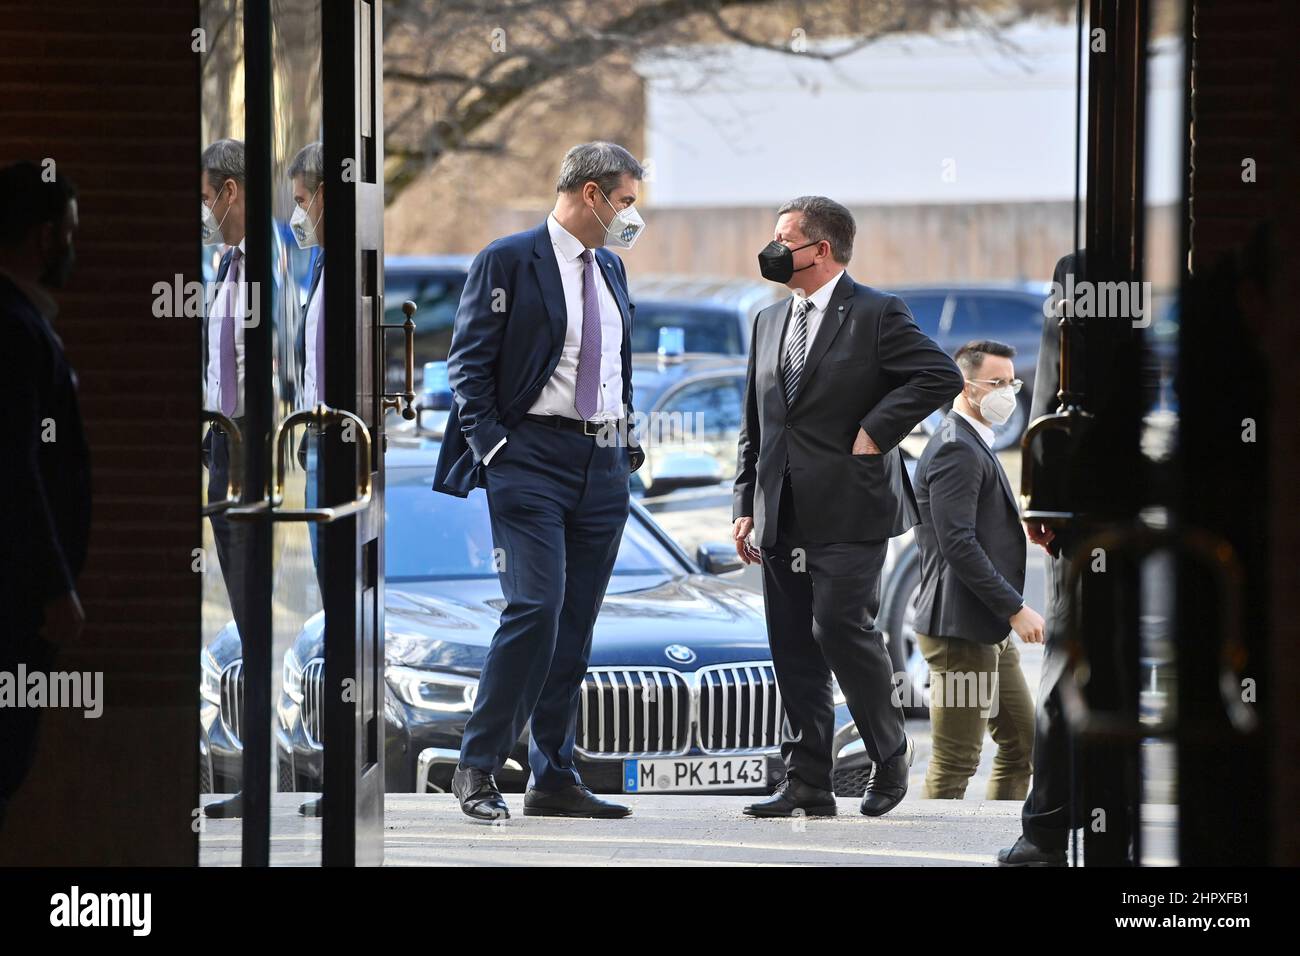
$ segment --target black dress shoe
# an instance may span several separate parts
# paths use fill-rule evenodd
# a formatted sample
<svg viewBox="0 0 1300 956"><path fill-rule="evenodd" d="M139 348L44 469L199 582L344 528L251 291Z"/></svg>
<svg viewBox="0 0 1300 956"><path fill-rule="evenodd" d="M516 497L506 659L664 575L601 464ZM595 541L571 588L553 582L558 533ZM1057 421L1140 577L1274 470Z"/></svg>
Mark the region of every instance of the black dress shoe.
<svg viewBox="0 0 1300 956"><path fill-rule="evenodd" d="M797 777L787 776L775 789L772 798L746 806L743 812L747 815L758 817L790 817L798 815L813 816L835 816L838 811L833 791L816 788L804 783Z"/></svg>
<svg viewBox="0 0 1300 956"><path fill-rule="evenodd" d="M462 768L458 767L453 774L452 789L464 813L471 818L481 822L493 822L510 818L508 807L491 774L474 768Z"/></svg>
<svg viewBox="0 0 1300 956"><path fill-rule="evenodd" d="M211 818L242 818L242 791L227 799L208 804L204 808L204 815Z"/></svg>
<svg viewBox="0 0 1300 956"><path fill-rule="evenodd" d="M1023 836L1018 837L1013 846L999 851L997 858L999 866L1016 867L1067 867L1066 850L1053 851L1041 848Z"/></svg>
<svg viewBox="0 0 1300 956"><path fill-rule="evenodd" d="M913 761L915 749L913 740L907 736L904 753L874 764L868 778L860 808L862 814L875 817L886 814L900 803L908 789L908 774Z"/></svg>
<svg viewBox="0 0 1300 956"><path fill-rule="evenodd" d="M559 791L541 791L534 788L529 788L524 796L524 816L546 816L580 818L621 818L631 815L631 808L598 798L587 786L578 784Z"/></svg>

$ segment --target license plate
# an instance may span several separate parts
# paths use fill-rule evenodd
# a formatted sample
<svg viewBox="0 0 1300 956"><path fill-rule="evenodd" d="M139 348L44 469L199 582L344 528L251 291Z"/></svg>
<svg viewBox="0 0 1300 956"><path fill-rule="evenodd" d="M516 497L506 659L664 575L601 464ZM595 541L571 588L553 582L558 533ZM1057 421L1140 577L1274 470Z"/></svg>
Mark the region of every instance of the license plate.
<svg viewBox="0 0 1300 956"><path fill-rule="evenodd" d="M768 779L767 757L730 757L726 758L676 758L630 759L624 761L624 793L650 792L693 792L766 788Z"/></svg>

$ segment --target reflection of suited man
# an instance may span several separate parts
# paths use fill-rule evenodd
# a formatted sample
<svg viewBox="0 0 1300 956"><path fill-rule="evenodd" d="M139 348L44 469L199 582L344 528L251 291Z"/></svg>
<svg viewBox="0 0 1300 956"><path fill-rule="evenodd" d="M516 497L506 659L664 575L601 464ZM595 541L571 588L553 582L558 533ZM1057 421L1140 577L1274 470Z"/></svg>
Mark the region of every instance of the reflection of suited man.
<svg viewBox="0 0 1300 956"><path fill-rule="evenodd" d="M77 401L76 377L65 356L61 340L51 326L58 307L46 289L62 287L72 265L72 238L77 226L75 190L64 177L45 183L38 166L21 162L0 170L0 672L16 676L19 666L40 674L52 668L59 646L78 637L84 619L75 584L86 557L90 527L91 494L89 455ZM0 706L0 827L7 805L25 776L32 760L40 708Z"/></svg>
<svg viewBox="0 0 1300 956"><path fill-rule="evenodd" d="M435 474L434 490L462 496L485 484L506 605L483 666L473 711L467 722L453 788L465 814L484 821L509 815L493 776L529 725L531 781L524 800L526 815L622 817L629 809L593 796L583 785L573 762L579 693L589 658L593 630L630 507L628 477L643 459L639 448L600 439L598 423L615 423L632 415L631 311L622 261L600 246L614 241L628 246L641 229L633 209L642 168L625 149L606 142L571 148L562 165L555 208L540 227L495 241L474 258L460 303L447 364L454 400Z"/></svg>
<svg viewBox="0 0 1300 956"><path fill-rule="evenodd" d="M291 228L298 246L303 250L320 249L313 263L307 302L295 341L297 364L301 377L302 389L296 404L299 409L310 408L324 402L325 331L324 294L325 199L322 144L318 141L306 145L297 153L288 170L296 206L291 218ZM309 508L315 507L319 499L319 464L321 434L314 425L308 425L298 445L297 457L306 474L305 505ZM308 528L314 562L319 579L319 532L316 523L309 523Z"/></svg>
<svg viewBox="0 0 1300 956"><path fill-rule="evenodd" d="M855 282L843 269L850 258L855 227L847 208L822 197L802 197L780 210L774 242L759 256L764 275L786 284L796 295L759 312L754 323L734 496L736 550L747 563L760 557L746 540L751 528L760 548L769 639L781 694L794 737L783 744L788 780L771 800L752 805L745 812L761 816L834 813L831 789L833 717L832 672L837 679L873 764L861 810L871 816L889 812L904 796L912 751L893 692L891 661L874 618L879 606L879 581L889 537L909 529L918 520L915 501L897 445L920 420L961 391L962 379L952 360L920 330L901 299Z"/></svg>
<svg viewBox="0 0 1300 956"><path fill-rule="evenodd" d="M1025 522L1030 541L1044 546L1049 551L1047 578L1046 637L1038 692L1033 759L1033 782L1022 811L1022 838L997 856L1002 865L1064 865L1071 824L1071 774L1068 730L1063 717L1060 689L1066 666L1065 635L1070 596L1065 585L1076 534L1067 528L1052 529L1035 522ZM1060 358L1059 301L1052 301L1044 322L1029 421L1058 410L1060 382ZM1063 256L1055 267L1053 279L1056 288L1066 288L1068 275L1074 275L1076 285L1083 277L1084 253Z"/></svg>
<svg viewBox="0 0 1300 956"><path fill-rule="evenodd" d="M223 414L241 429L244 421L244 311L246 303L244 249L244 146L237 140L218 140L205 149L201 163L201 184L204 206L204 242L229 245L220 262L213 296L203 326L204 372L204 409ZM245 524L230 521L222 511L210 516L216 551L234 619L241 633L247 633L248 622L242 568L251 529ZM208 470L208 501L224 500L229 486L229 440L223 429L214 423L203 439L203 458Z"/></svg>
<svg viewBox="0 0 1300 956"><path fill-rule="evenodd" d="M314 261L305 312L297 334L296 350L304 384L297 403L298 408L309 408L324 402L323 385L324 357L324 251ZM314 425L308 424L305 429L297 447L297 459L305 474L304 504L308 508L316 507L319 501L319 466L321 434ZM313 560L319 580L320 571L319 548L319 531L316 523L309 523L308 528Z"/></svg>

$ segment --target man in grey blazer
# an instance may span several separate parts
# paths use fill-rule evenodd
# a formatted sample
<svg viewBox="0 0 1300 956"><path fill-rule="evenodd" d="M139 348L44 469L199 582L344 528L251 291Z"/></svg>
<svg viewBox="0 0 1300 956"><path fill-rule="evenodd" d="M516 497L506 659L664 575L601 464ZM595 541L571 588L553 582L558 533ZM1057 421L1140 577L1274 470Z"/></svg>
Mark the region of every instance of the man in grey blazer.
<svg viewBox="0 0 1300 956"><path fill-rule="evenodd" d="M1023 800L1028 791L1034 730L1032 702L1010 634L1014 630L1026 644L1043 642L1043 618L1023 601L1027 547L1015 496L1003 467L992 450L993 426L1004 422L1015 409L1020 383L1014 376L1013 347L997 342L976 340L960 348L954 357L965 378L965 388L921 455L916 470L916 496L922 520L915 531L921 562L921 585L916 607L916 633L931 674L931 719L933 750L926 777L925 798L961 799L979 763L986 726L998 746L986 798Z"/></svg>
<svg viewBox="0 0 1300 956"><path fill-rule="evenodd" d="M959 393L963 380L951 359L917 327L905 303L898 297L855 282L846 272L856 228L848 209L825 197L805 196L786 203L779 211L773 240L758 256L763 277L785 284L793 295L759 312L754 323L734 489L733 536L741 561L762 563L767 626L773 661L791 732L781 746L788 776L773 797L745 809L754 816L831 815L836 811L832 786L833 674L873 763L860 811L874 817L888 812L904 798L913 751L893 689L891 662L875 620L879 605L879 581L889 539L915 525L918 511L897 445L919 421Z"/></svg>

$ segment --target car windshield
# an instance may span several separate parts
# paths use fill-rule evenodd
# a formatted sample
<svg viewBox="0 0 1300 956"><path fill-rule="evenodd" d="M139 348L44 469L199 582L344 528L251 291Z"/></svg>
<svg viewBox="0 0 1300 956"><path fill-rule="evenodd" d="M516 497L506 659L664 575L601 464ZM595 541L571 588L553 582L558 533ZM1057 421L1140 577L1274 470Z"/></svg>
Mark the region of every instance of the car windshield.
<svg viewBox="0 0 1300 956"><path fill-rule="evenodd" d="M465 500L432 491L430 470L405 468L389 470L385 495L385 543L386 580L396 583L437 579L496 578L491 528L485 491L476 488ZM683 574L685 568L634 514L627 521L612 575Z"/></svg>
<svg viewBox="0 0 1300 956"><path fill-rule="evenodd" d="M634 352L657 352L659 345L660 328L677 327L684 330L685 352L698 353L743 354L738 314L735 310L712 304L659 302L637 299L632 344Z"/></svg>

